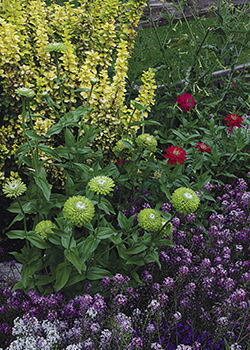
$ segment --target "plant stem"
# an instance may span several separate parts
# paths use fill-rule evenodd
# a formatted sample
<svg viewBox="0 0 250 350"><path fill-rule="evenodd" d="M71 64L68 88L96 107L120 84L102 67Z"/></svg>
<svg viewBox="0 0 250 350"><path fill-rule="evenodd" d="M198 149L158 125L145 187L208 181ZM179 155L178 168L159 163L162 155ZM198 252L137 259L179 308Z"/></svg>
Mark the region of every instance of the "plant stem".
<svg viewBox="0 0 250 350"><path fill-rule="evenodd" d="M22 207L22 205L19 198L17 196L17 201L19 205L21 211L24 217L23 222L24 220L24 225L25 235L27 235L27 224L26 217L24 211Z"/></svg>
<svg viewBox="0 0 250 350"><path fill-rule="evenodd" d="M64 102L63 98L62 83L62 82L60 74L59 65L58 55L56 51L55 56L55 60L57 75L57 83L59 87L59 93L61 101L61 103L64 110L65 108Z"/></svg>

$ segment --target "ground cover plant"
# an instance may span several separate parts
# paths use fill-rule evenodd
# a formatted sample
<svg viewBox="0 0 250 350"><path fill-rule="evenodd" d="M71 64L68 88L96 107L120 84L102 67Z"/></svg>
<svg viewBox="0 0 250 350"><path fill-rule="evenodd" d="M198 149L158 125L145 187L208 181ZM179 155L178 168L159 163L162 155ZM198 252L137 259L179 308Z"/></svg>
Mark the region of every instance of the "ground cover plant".
<svg viewBox="0 0 250 350"><path fill-rule="evenodd" d="M89 78L87 87L82 88L85 98L79 96L80 103L69 109L63 107L66 96L72 92L60 87L61 72L57 62L67 51L65 40L47 43L43 50L51 55L51 64L56 73L58 95L47 91L43 97L50 107L47 113L57 113L58 117L42 134L38 132L35 122L40 113L37 97L39 86L17 86L13 93L20 99L15 108L22 111L19 121L24 143L15 153L19 175L5 180L2 188L3 194L10 204L8 209L12 220L3 228L9 242L20 241L20 249L12 249L11 256L22 265L22 279L14 286L0 290L0 346L4 349L187 349L247 349L247 286L249 278L249 264L247 258L249 192L246 181L249 174L247 166L248 126L246 91L247 84L243 77L236 77L242 91L231 89L232 77L223 86L209 87L210 80L195 80L204 71L195 67L196 77L186 76L186 83L180 88L169 92L163 89L156 97L156 108L163 110L158 102L166 92L164 117L154 109L148 113L156 85L153 80L154 71L150 69L144 75L139 97L130 94L130 87L122 84L126 106L131 113L116 136L108 153L105 147L98 146L95 142L103 131L103 125L90 125L91 115L96 112L91 100L103 85L99 75ZM64 181L59 188L46 171L50 159Z"/></svg>

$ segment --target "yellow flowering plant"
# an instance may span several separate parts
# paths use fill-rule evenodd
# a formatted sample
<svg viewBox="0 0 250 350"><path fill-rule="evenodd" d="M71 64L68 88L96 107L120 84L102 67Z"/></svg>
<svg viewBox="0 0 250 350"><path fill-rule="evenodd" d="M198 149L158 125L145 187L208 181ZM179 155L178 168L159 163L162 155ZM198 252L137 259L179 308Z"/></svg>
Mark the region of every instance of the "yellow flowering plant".
<svg viewBox="0 0 250 350"><path fill-rule="evenodd" d="M0 134L8 134L7 147L8 157L12 160L17 146L13 145L12 138L19 147L23 143L22 122L16 102L22 98L14 92L17 88L32 89L36 92L30 110L39 114L33 118L35 131L42 137L46 134L50 126L59 122L64 112L70 112L86 102L91 88L91 79L97 79L98 83L94 86L91 97L88 102L90 109L84 116L84 123L99 127L99 132L96 136L95 141L96 146L102 148L103 152L111 155L110 151L120 137L127 122L131 117L132 109L126 106L125 100L128 60L132 52L136 35L136 28L146 1L97 0L91 1L80 0L78 8L68 2L61 6L54 3L47 7L44 0L33 0L29 2L22 0L18 2L14 1L11 7L3 7L0 11L0 22L1 26L0 41L0 70L2 81L2 90L0 94L0 110L4 116ZM142 81L143 85L137 100L147 106L153 105L155 84L152 69L143 74ZM0 148L0 171L6 172L6 151ZM136 110L131 121L141 120ZM60 140L50 139L52 145ZM61 49L56 50L56 46L61 45Z"/></svg>

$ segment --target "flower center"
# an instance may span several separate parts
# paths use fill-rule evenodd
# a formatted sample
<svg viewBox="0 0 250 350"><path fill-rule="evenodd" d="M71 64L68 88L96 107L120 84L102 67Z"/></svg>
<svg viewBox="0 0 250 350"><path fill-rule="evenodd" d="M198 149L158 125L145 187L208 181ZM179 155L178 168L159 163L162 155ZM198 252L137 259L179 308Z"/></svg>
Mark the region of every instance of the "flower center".
<svg viewBox="0 0 250 350"><path fill-rule="evenodd" d="M206 145L205 144L201 144L200 147L202 149L206 149Z"/></svg>
<svg viewBox="0 0 250 350"><path fill-rule="evenodd" d="M97 181L99 185L104 185L106 182L106 180L102 179L101 179L97 180Z"/></svg>
<svg viewBox="0 0 250 350"><path fill-rule="evenodd" d="M179 155L179 151L178 150L174 150L173 153L174 155L178 156Z"/></svg>
<svg viewBox="0 0 250 350"><path fill-rule="evenodd" d="M147 141L151 141L151 137L147 137L146 139Z"/></svg>
<svg viewBox="0 0 250 350"><path fill-rule="evenodd" d="M155 219L155 216L152 212L149 216L150 219Z"/></svg>
<svg viewBox="0 0 250 350"><path fill-rule="evenodd" d="M13 190L17 188L19 186L17 185L19 184L13 183L9 185L10 189Z"/></svg>
<svg viewBox="0 0 250 350"><path fill-rule="evenodd" d="M192 197L192 194L191 194L187 192L188 193L184 193L184 196L189 199L192 199L193 195Z"/></svg>
<svg viewBox="0 0 250 350"><path fill-rule="evenodd" d="M83 202L79 201L76 203L76 208L79 209L85 209L86 207L86 206Z"/></svg>
<svg viewBox="0 0 250 350"><path fill-rule="evenodd" d="M235 114L231 116L232 121L233 120L237 120L237 116Z"/></svg>

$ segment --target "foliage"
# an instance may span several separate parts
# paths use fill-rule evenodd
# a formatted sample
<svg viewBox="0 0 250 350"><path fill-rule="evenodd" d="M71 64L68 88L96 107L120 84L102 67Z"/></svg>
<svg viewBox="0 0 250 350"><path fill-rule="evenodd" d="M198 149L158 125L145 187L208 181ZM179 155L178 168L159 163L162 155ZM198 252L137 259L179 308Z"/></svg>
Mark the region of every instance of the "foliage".
<svg viewBox="0 0 250 350"><path fill-rule="evenodd" d="M6 159L13 159L17 148L23 141L20 113L17 102L19 97L15 94L15 88L33 88L36 92L31 109L36 110L37 114L34 120L35 131L41 136L46 134L49 128L58 121L65 112L69 112L84 104L88 98L92 80L96 82L89 103L89 110L84 117L84 121L88 124L99 126L101 132L96 135L96 143L107 153L122 132L122 128L126 123L134 109L124 103L125 99L128 61L133 49L136 32L135 28L139 20L145 2L132 0L125 2L118 0L112 0L78 1L78 8L68 1L63 7L53 2L48 7L43 0L21 1L12 1L8 6L3 6L0 11L1 32L0 37L1 58L0 63L1 80L0 111L3 116L1 127L0 169L2 178L10 166ZM150 69L143 76L146 91L139 92L137 99L149 107L153 103L154 95L154 82L153 73ZM64 49L59 52L51 51L48 45L56 45L64 45ZM47 170L52 178L57 178L60 173L53 174L53 170ZM138 120L138 113L133 113L133 120ZM52 141L57 145L61 141L57 139Z"/></svg>

